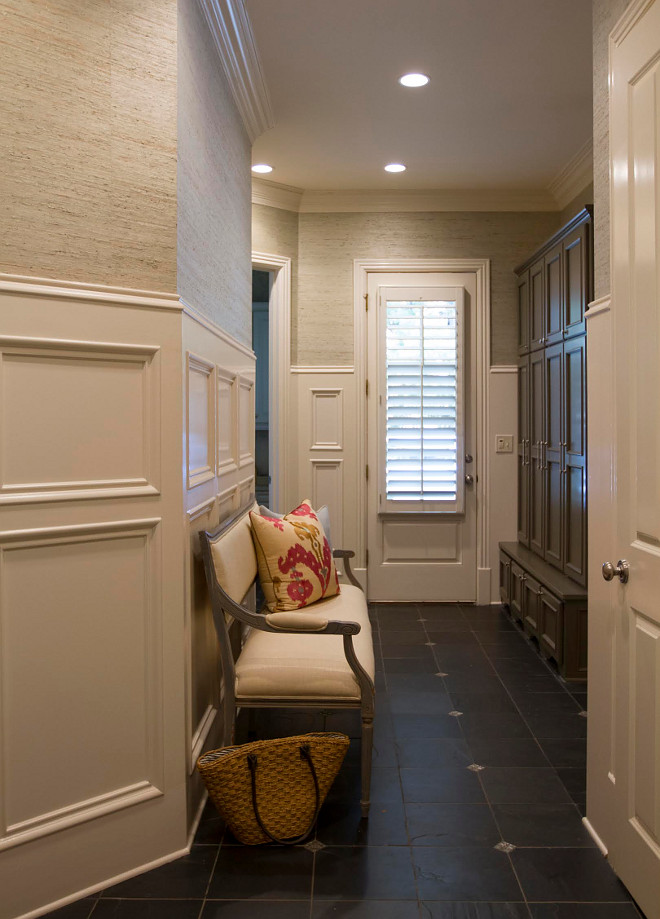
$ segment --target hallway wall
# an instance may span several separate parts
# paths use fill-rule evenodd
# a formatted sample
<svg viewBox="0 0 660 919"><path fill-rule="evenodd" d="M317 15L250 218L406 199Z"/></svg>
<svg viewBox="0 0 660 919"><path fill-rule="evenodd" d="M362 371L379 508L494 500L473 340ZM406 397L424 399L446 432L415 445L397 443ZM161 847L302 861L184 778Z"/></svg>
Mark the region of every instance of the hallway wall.
<svg viewBox="0 0 660 919"><path fill-rule="evenodd" d="M178 189L177 266L178 292L185 302L212 320L244 345L251 346L250 177L250 142L235 104L215 45L198 0L178 0Z"/></svg>
<svg viewBox="0 0 660 919"><path fill-rule="evenodd" d="M66 0L2 0L2 54L0 58L0 158L3 164L0 174L0 237L3 241L0 272L169 292L176 291L176 129L177 29L175 0L144 0L138 4L107 0L88 0L83 4Z"/></svg>

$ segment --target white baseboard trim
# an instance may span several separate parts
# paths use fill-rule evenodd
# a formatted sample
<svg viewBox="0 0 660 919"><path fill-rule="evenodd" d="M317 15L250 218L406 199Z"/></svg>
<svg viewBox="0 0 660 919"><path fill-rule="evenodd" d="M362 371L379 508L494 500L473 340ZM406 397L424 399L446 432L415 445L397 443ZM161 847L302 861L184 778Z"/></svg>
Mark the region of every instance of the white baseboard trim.
<svg viewBox="0 0 660 919"><path fill-rule="evenodd" d="M188 837L187 843L188 853L191 850L197 830L201 821L202 815L208 799L208 793L205 788L203 793L196 813L193 819Z"/></svg>
<svg viewBox="0 0 660 919"><path fill-rule="evenodd" d="M101 891L106 888L161 866L189 854L191 849L189 843L186 847L148 863L105 880L101 883L86 888L66 897L19 916L15 919L34 919Z"/></svg>
<svg viewBox="0 0 660 919"><path fill-rule="evenodd" d="M583 817L582 821L586 829L596 844L603 856L607 857L608 853L608 849L600 837L591 824L587 817Z"/></svg>

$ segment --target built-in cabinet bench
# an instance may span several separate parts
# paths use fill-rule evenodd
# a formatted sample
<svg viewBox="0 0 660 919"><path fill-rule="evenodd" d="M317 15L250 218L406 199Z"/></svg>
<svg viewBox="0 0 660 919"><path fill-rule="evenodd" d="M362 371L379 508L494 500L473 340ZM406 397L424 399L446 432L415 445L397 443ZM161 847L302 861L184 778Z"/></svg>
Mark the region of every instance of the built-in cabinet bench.
<svg viewBox="0 0 660 919"><path fill-rule="evenodd" d="M537 640L540 652L555 661L560 673L568 680L587 679L587 593L584 588L558 571L530 550L516 542L500 542L500 598L510 611L512 618L520 623L527 635Z"/></svg>

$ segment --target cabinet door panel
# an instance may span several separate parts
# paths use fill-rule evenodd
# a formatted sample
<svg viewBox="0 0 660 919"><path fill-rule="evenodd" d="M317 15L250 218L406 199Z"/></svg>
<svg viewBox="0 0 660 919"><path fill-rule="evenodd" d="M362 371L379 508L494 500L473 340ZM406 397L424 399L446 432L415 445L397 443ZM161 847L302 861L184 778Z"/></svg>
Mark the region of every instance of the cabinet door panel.
<svg viewBox="0 0 660 919"><path fill-rule="evenodd" d="M563 336L562 268L562 246L558 243L545 257L545 330L544 335L546 344L561 341Z"/></svg>
<svg viewBox="0 0 660 919"><path fill-rule="evenodd" d="M530 349L537 349L543 346L545 331L545 266L544 259L542 258L529 269L530 323Z"/></svg>
<svg viewBox="0 0 660 919"><path fill-rule="evenodd" d="M541 606L539 602L542 592L540 583L531 577L527 576L523 584L523 626L526 633L531 636L538 638L541 628Z"/></svg>
<svg viewBox="0 0 660 919"><path fill-rule="evenodd" d="M547 561L561 569L563 564L563 476L562 472L563 448L563 344L559 343L545 349L545 437L542 457L545 480L545 515L544 556Z"/></svg>
<svg viewBox="0 0 660 919"><path fill-rule="evenodd" d="M502 603L510 606L511 592L510 584L511 580L511 559L502 552L500 552L499 561L499 570L500 598Z"/></svg>
<svg viewBox="0 0 660 919"><path fill-rule="evenodd" d="M564 314L563 318L564 332L566 337L585 333L585 322L584 313L591 296L590 265L590 242L589 235L592 230L589 223L580 226L563 241L564 260Z"/></svg>
<svg viewBox="0 0 660 919"><path fill-rule="evenodd" d="M529 358L524 358L520 361L518 375L518 429L519 433L518 442L518 541L524 545L529 547L529 521L530 451L529 410Z"/></svg>
<svg viewBox="0 0 660 919"><path fill-rule="evenodd" d="M584 585L586 581L586 370L585 337L566 341L564 348L564 415L565 443L564 458L565 500L564 523L564 572Z"/></svg>
<svg viewBox="0 0 660 919"><path fill-rule="evenodd" d="M511 566L510 593L510 608L513 618L518 621L522 620L523 600L523 588L525 581L525 576L524 572L516 563L512 561Z"/></svg>
<svg viewBox="0 0 660 919"><path fill-rule="evenodd" d="M542 651L556 661L558 665L562 664L562 652L563 604L553 595L543 591L539 599L542 610L542 628L539 635L539 639Z"/></svg>
<svg viewBox="0 0 660 919"><path fill-rule="evenodd" d="M529 475L530 479L529 496L529 522L530 548L538 554L544 556L544 543L545 489L543 463L543 443L545 439L545 408L544 385L545 365L544 352L534 352L530 357L529 383L530 391L530 456Z"/></svg>
<svg viewBox="0 0 660 919"><path fill-rule="evenodd" d="M518 352L521 356L529 351L530 333L529 283L529 271L525 271L518 279Z"/></svg>

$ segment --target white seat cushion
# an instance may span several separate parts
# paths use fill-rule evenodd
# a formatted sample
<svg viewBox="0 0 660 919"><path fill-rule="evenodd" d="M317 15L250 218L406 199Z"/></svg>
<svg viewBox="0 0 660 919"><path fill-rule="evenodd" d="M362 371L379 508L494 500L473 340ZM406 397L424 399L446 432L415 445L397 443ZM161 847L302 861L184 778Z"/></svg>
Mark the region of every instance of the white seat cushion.
<svg viewBox="0 0 660 919"><path fill-rule="evenodd" d="M252 629L246 640L236 665L236 693L238 705L241 698L310 700L334 698L356 701L360 699L358 683L345 658L342 635L317 635L275 634ZM351 585L342 585L340 594L305 607L305 616L316 614L322 619L352 621L361 624L361 632L353 638L354 647L359 661L372 680L374 679L374 658L372 637L365 595L361 590Z"/></svg>

